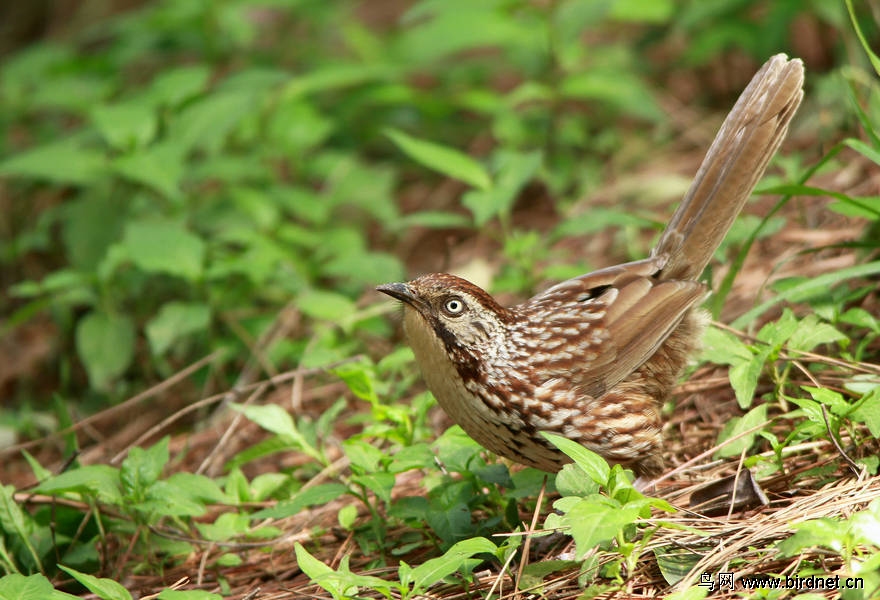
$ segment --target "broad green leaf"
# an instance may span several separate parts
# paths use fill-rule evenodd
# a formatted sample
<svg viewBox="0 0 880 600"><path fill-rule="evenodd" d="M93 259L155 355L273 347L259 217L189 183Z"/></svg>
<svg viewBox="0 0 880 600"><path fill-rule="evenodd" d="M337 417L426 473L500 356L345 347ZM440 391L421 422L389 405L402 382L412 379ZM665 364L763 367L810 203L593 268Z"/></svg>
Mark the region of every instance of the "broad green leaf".
<svg viewBox="0 0 880 600"><path fill-rule="evenodd" d="M639 517L640 508L621 506L617 503L601 495L593 495L579 500L565 515L563 521L569 525L571 534L575 541L577 550L577 559L581 560L596 545L607 542L617 537L621 529L635 522Z"/></svg>
<svg viewBox="0 0 880 600"><path fill-rule="evenodd" d="M0 162L0 176L21 177L48 181L53 183L85 186L95 183L107 173L107 162L103 153L88 149L76 142L69 140L62 140L25 151Z"/></svg>
<svg viewBox="0 0 880 600"><path fill-rule="evenodd" d="M876 438L880 439L880 388L875 388L857 403L857 407L853 410L849 416L855 421L862 422L867 426L871 434Z"/></svg>
<svg viewBox="0 0 880 600"><path fill-rule="evenodd" d="M108 145L115 149L124 151L148 145L156 136L158 129L157 117L152 107L142 101L133 100L116 104L104 105L94 107L91 112L91 118L93 123Z"/></svg>
<svg viewBox="0 0 880 600"><path fill-rule="evenodd" d="M377 403L379 399L376 390L375 382L376 376L372 366L364 362L350 362L332 369L332 373L344 381L352 393L358 397L371 403Z"/></svg>
<svg viewBox="0 0 880 600"><path fill-rule="evenodd" d="M574 496L581 497L599 492L600 485L594 481L591 477L584 477L584 470L574 464L565 464L557 474L555 479L555 483L558 490L563 496Z"/></svg>
<svg viewBox="0 0 880 600"><path fill-rule="evenodd" d="M710 588L707 586L702 586L696 585L689 588L675 592L667 596L666 595L666 600L704 600L710 592Z"/></svg>
<svg viewBox="0 0 880 600"><path fill-rule="evenodd" d="M828 548L837 552L841 552L844 546L846 534L846 528L841 526L839 521L828 518L818 518L790 525L797 531L794 535L777 543L776 547L782 557L788 557L795 556L808 549L820 547Z"/></svg>
<svg viewBox="0 0 880 600"><path fill-rule="evenodd" d="M794 350L811 351L817 346L824 344L828 344L847 339L845 335L830 324L821 322L816 315L810 314L803 318L798 324L796 329L787 342L787 347Z"/></svg>
<svg viewBox="0 0 880 600"><path fill-rule="evenodd" d="M89 574L83 573L69 567L62 565L58 565L59 568L66 572L97 596L103 600L132 600L132 596L127 589L117 582L111 579L105 578L99 578Z"/></svg>
<svg viewBox="0 0 880 600"><path fill-rule="evenodd" d="M349 491L345 485L334 483L316 485L302 490L289 500L280 502L276 506L256 512L249 517L252 519L283 518L298 514L305 507L319 505L323 505L338 499Z"/></svg>
<svg viewBox="0 0 880 600"><path fill-rule="evenodd" d="M217 153L224 143L231 130L247 115L253 110L257 95L252 88L236 88L223 91L217 91L185 106L172 122L169 128L171 133L169 141L179 147L182 156L196 149L200 149L211 155Z"/></svg>
<svg viewBox="0 0 880 600"><path fill-rule="evenodd" d="M321 66L292 78L282 91L282 96L285 100L293 98L297 98L318 92L338 89L389 78L395 76L398 68L380 64L336 64Z"/></svg>
<svg viewBox="0 0 880 600"><path fill-rule="evenodd" d="M341 527L347 531L351 531L357 518L357 507L352 504L350 504L341 508L338 513L337 519Z"/></svg>
<svg viewBox="0 0 880 600"><path fill-rule="evenodd" d="M156 357L164 354L178 341L187 336L207 330L210 324L211 316L211 308L205 303L189 303L173 301L163 305L157 314L146 325L145 330L152 352Z"/></svg>
<svg viewBox="0 0 880 600"><path fill-rule="evenodd" d="M521 190L533 177L541 166L542 156L540 152L524 153L519 153L508 151L499 151L493 157L492 162L496 174L494 186L490 189L469 191L464 195L462 202L474 215L475 224L479 226L483 225L495 216L508 217Z"/></svg>
<svg viewBox="0 0 880 600"><path fill-rule="evenodd" d="M213 593L203 590L176 590L166 589L158 593L157 600L223 600L223 595Z"/></svg>
<svg viewBox="0 0 880 600"><path fill-rule="evenodd" d="M312 446L299 430L291 415L281 407L275 404L261 405L249 405L231 404L232 408L242 413L249 419L265 429L281 437L284 443L292 445L320 463L326 462L318 450Z"/></svg>
<svg viewBox="0 0 880 600"><path fill-rule="evenodd" d="M703 557L699 552L696 552L689 548L678 548L674 546L664 546L655 548L653 552L659 568L667 584L674 585L686 576L691 570Z"/></svg>
<svg viewBox="0 0 880 600"><path fill-rule="evenodd" d="M292 417L287 411L277 404L257 405L245 405L235 404L231 406L236 410L244 414L247 418L268 431L277 435L293 438L301 436L301 434L297 429Z"/></svg>
<svg viewBox="0 0 880 600"><path fill-rule="evenodd" d="M810 394L814 400L827 406L832 414L839 416L844 416L848 414L853 406L845 399L841 393L831 389L825 388L820 388L809 386L802 386L802 388Z"/></svg>
<svg viewBox="0 0 880 600"><path fill-rule="evenodd" d="M353 484L362 486L373 493L382 502L387 504L391 502L391 494L395 481L395 477L392 473L382 472L375 472L361 475L356 475L352 476L351 480Z"/></svg>
<svg viewBox="0 0 880 600"><path fill-rule="evenodd" d="M379 471L382 464L390 459L387 454L375 446L360 438L355 437L343 441L343 449L346 456L349 460L356 473L371 473Z"/></svg>
<svg viewBox="0 0 880 600"><path fill-rule="evenodd" d="M337 321L342 320L356 312L356 306L350 298L335 292L314 289L304 292L295 299L296 306L305 314L313 318L330 321Z"/></svg>
<svg viewBox="0 0 880 600"><path fill-rule="evenodd" d="M486 170L476 161L467 155L456 150L442 145L412 137L398 130L386 129L385 134L409 157L425 166L450 177L464 182L480 190L489 190L492 186L492 182Z"/></svg>
<svg viewBox="0 0 880 600"><path fill-rule="evenodd" d="M455 544L440 557L431 559L412 569L411 573L415 590L423 590L447 576L459 570L466 560L478 554L495 554L498 548L494 543L483 537L476 537L463 540Z"/></svg>
<svg viewBox="0 0 880 600"><path fill-rule="evenodd" d="M577 72L567 76L562 80L559 90L564 97L569 98L599 101L604 105L613 107L622 112L650 121L660 121L663 117L663 113L655 101L652 91L638 78L633 74L616 69L594 69Z"/></svg>
<svg viewBox="0 0 880 600"><path fill-rule="evenodd" d="M767 404L762 404L747 412L744 416L731 418L719 434L717 442L719 444L767 421ZM715 454L716 458L723 458L740 455L742 451L751 447L757 436L758 430L736 440L718 450Z"/></svg>
<svg viewBox="0 0 880 600"><path fill-rule="evenodd" d="M199 474L182 471L178 471L169 476L165 481L175 486L187 489L187 493L193 497L208 503L228 503L230 500L220 487L215 479ZM279 477L287 481L287 476L276 473L270 473L265 475Z"/></svg>
<svg viewBox="0 0 880 600"><path fill-rule="evenodd" d="M117 158L112 162L112 169L120 176L130 181L146 186L168 200L176 201L181 198L180 181L184 174L185 164L183 158L182 149L169 143L163 143L144 148Z"/></svg>
<svg viewBox="0 0 880 600"><path fill-rule="evenodd" d="M868 507L858 512L850 517L850 525L852 534L858 544L871 545L875 547L880 547L880 502L876 499L870 503Z"/></svg>
<svg viewBox="0 0 880 600"><path fill-rule="evenodd" d="M648 24L660 24L667 23L674 13L676 6L672 0L617 0L610 5L609 18L621 21Z"/></svg>
<svg viewBox="0 0 880 600"><path fill-rule="evenodd" d="M50 581L43 574L37 574L26 576L16 573L0 577L0 600L75 600L79 597L54 589Z"/></svg>
<svg viewBox="0 0 880 600"><path fill-rule="evenodd" d="M24 512L14 499L15 488L11 485L7 486L0 484L0 530L3 534L0 538L0 548L1 550L5 539L8 543L20 544L26 548L34 564L39 570L43 569L39 555L33 544L32 536L34 529L34 523L32 517ZM39 585L37 581L28 585Z"/></svg>
<svg viewBox="0 0 880 600"><path fill-rule="evenodd" d="M137 503L135 507L139 512L154 518L158 516L177 517L196 517L204 515L207 511L204 501L198 498L194 491L167 481L162 480L152 483L147 489L143 501Z"/></svg>
<svg viewBox="0 0 880 600"><path fill-rule="evenodd" d="M135 347L135 330L132 321L126 316L111 315L93 310L79 321L76 330L76 342L77 352L85 367L93 388L102 390L126 371L133 359Z"/></svg>
<svg viewBox="0 0 880 600"><path fill-rule="evenodd" d="M116 506L121 505L123 501L120 484L119 470L107 465L96 464L84 466L63 472L41 483L35 488L35 492L50 495L58 495L68 493L77 493L97 497L99 501Z"/></svg>
<svg viewBox="0 0 880 600"><path fill-rule="evenodd" d="M738 362L729 369L729 380L735 392L738 404L742 410L747 410L752 404L756 388L766 362L772 350L770 347L762 344L756 349L757 353L749 359Z"/></svg>
<svg viewBox="0 0 880 600"><path fill-rule="evenodd" d="M710 325L705 331L703 337L701 359L717 364L735 365L752 359L753 355L742 341L732 333Z"/></svg>
<svg viewBox="0 0 880 600"><path fill-rule="evenodd" d="M151 83L150 88L146 95L154 105L174 107L199 94L205 89L210 77L210 70L205 64L196 64L194 65L167 69L160 72Z"/></svg>
<svg viewBox="0 0 880 600"><path fill-rule="evenodd" d="M132 448L122 463L120 471L120 479L125 493L143 497L148 487L158 480L169 459L169 437L165 436L160 442L147 449L136 447Z"/></svg>
<svg viewBox="0 0 880 600"><path fill-rule="evenodd" d="M131 222L126 229L122 244L130 260L138 267L147 272L175 275L191 281L196 281L202 276L205 256L205 243L197 236L187 230L182 224L161 220Z"/></svg>
<svg viewBox="0 0 880 600"><path fill-rule="evenodd" d="M761 328L756 337L757 339L770 345L776 349L780 348L785 344L798 328L798 321L794 314L790 309L786 308L778 319L769 322Z"/></svg>
<svg viewBox="0 0 880 600"><path fill-rule="evenodd" d="M71 265L84 271L93 272L107 253L108 248L121 237L127 208L116 199L109 195L90 194L68 203L63 207L64 223L61 233Z"/></svg>
<svg viewBox="0 0 880 600"><path fill-rule="evenodd" d="M543 436L547 439L569 457L595 482L601 486L607 485L610 472L610 468L607 462L602 457L578 443L574 441L554 433L546 432L541 432Z"/></svg>
<svg viewBox="0 0 880 600"><path fill-rule="evenodd" d="M347 590L347 586L335 579L326 576L336 573L333 569L314 557L297 541L294 547L298 567L316 584L320 586L328 592L335 598L342 598Z"/></svg>

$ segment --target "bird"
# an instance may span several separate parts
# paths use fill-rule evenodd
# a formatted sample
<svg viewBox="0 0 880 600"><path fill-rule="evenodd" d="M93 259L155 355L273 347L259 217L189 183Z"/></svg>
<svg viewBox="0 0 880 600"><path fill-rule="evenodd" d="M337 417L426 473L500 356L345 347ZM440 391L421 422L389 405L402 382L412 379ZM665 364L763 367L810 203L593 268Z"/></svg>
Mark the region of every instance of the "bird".
<svg viewBox="0 0 880 600"><path fill-rule="evenodd" d="M540 433L550 431L575 441L612 463L631 469L640 479L658 476L664 469L661 409L698 346L709 315L700 306L708 294L708 286L699 279L781 143L803 96L804 68L801 60L777 53L760 68L726 117L685 195L647 258L606 268L564 281L518 305L505 308L479 286L449 273L426 274L404 283L387 283L375 288L403 304L403 330L429 390L452 420L483 447L512 461L553 473L571 460Z"/></svg>

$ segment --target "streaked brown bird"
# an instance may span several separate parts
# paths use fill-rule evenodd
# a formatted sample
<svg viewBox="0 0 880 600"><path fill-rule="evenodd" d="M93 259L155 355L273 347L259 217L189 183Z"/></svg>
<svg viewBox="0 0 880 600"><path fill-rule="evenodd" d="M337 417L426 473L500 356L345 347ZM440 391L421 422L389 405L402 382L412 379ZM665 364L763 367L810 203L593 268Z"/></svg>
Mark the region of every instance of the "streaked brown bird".
<svg viewBox="0 0 880 600"><path fill-rule="evenodd" d="M429 388L450 417L485 448L510 459L546 471L556 471L569 460L538 432L551 431L573 439L612 462L631 467L639 476L652 477L663 471L660 409L699 343L708 316L698 307L709 291L699 278L779 146L802 97L803 63L780 54L771 58L752 79L722 125L688 191L648 258L604 269L559 283L524 303L508 308L500 306L488 293L468 281L449 274L427 274L409 282L380 285L376 289L403 302L405 332Z"/></svg>

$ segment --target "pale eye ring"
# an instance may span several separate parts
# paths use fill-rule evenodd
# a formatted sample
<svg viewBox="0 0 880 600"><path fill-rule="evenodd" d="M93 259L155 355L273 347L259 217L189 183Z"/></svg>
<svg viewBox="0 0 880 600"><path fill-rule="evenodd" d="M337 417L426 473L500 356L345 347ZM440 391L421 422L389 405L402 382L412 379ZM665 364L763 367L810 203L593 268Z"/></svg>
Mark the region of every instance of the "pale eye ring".
<svg viewBox="0 0 880 600"><path fill-rule="evenodd" d="M458 296L451 296L444 301L443 305L443 309L446 314L450 316L459 316L465 311L465 304L462 298Z"/></svg>

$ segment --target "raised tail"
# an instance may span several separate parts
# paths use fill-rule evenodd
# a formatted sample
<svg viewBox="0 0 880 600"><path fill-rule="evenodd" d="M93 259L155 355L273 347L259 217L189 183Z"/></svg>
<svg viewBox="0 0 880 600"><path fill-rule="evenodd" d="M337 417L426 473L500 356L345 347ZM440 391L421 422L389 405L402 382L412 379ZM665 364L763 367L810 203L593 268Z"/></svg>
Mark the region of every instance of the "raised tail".
<svg viewBox="0 0 880 600"><path fill-rule="evenodd" d="M799 59L789 60L785 54L777 54L767 61L756 74L741 95L719 130L688 191L660 238L652 253L652 257L665 257L666 261L662 271L662 279L694 279L699 277L763 174L769 161L785 137L788 126L803 97L804 67Z"/></svg>

